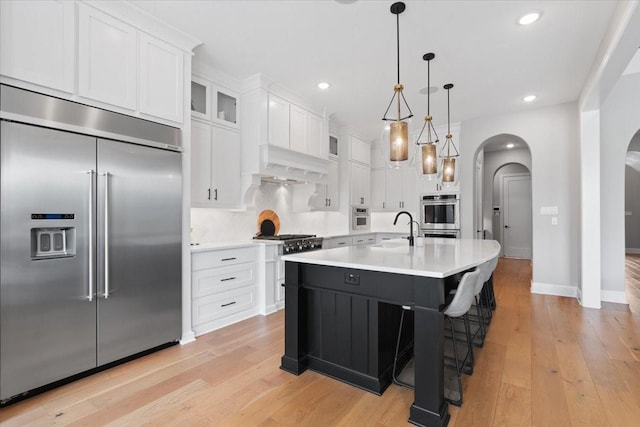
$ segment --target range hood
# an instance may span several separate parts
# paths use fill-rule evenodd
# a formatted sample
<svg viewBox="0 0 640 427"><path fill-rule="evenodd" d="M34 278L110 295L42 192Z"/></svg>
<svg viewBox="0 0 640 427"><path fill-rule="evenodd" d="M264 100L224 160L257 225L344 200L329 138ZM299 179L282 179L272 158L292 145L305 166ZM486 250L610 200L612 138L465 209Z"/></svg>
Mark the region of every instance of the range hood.
<svg viewBox="0 0 640 427"><path fill-rule="evenodd" d="M262 182L284 184L317 184L326 183L329 167L329 160L294 151L273 145L264 144L259 146L259 153L254 157L258 162L258 168L251 171L244 171L242 178L242 185L244 197L244 205L248 208L254 208L254 196Z"/></svg>

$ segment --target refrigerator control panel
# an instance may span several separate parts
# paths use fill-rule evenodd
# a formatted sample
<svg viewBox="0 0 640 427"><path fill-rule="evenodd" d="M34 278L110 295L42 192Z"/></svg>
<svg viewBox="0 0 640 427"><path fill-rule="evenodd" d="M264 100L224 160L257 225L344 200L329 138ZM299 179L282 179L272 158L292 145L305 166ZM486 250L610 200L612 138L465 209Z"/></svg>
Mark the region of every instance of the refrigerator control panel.
<svg viewBox="0 0 640 427"><path fill-rule="evenodd" d="M31 228L31 257L33 260L66 257L70 257L74 256L76 247L75 240L76 233L74 227L67 227L63 228L57 227L50 227L46 228Z"/></svg>

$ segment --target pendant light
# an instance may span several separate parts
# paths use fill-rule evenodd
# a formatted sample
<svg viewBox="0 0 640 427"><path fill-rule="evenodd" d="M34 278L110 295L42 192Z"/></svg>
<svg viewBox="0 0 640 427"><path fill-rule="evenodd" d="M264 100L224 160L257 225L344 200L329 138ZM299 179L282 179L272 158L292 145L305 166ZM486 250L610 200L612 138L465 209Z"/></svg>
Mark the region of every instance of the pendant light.
<svg viewBox="0 0 640 427"><path fill-rule="evenodd" d="M403 94L403 86L400 82L400 66L399 43L399 16L405 9L405 4L401 2L397 2L391 5L390 10L392 14L396 15L397 27L397 82L394 88L394 93L382 119L384 121L390 121L389 161L399 166L399 162L408 160L409 145L408 138L408 124L405 120L413 116L410 107L409 107ZM396 100L396 118L388 118L387 114ZM401 100L408 111L408 115L402 118L401 111L402 107Z"/></svg>
<svg viewBox="0 0 640 427"><path fill-rule="evenodd" d="M446 138L441 153L441 157L443 157L442 168L442 183L451 183L455 182L456 176L455 172L456 170L456 157L459 157L459 153L453 141L450 129L450 90L455 86L451 83L444 86L447 91L447 121L448 125ZM452 148L454 153L456 154L452 154Z"/></svg>
<svg viewBox="0 0 640 427"><path fill-rule="evenodd" d="M435 58L435 53L428 53L423 56L423 60L427 61L427 114L424 118L424 124L416 140L416 144L420 149L420 162L418 166L419 176L430 179L437 174L437 144L439 141L437 133L433 125L430 113L430 61ZM420 140L424 133L426 141L423 144Z"/></svg>

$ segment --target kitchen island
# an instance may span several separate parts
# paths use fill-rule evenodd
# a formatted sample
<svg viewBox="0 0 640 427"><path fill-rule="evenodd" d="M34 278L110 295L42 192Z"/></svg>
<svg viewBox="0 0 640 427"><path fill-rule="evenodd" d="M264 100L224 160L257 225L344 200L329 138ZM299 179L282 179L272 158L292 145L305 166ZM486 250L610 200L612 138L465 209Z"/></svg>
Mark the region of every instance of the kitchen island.
<svg viewBox="0 0 640 427"><path fill-rule="evenodd" d="M285 353L282 358L281 368L298 376L308 368L380 395L390 385L400 316L403 306L414 311L413 336L402 336L400 353L406 361L413 353L415 370L415 392L408 422L423 426L446 426L449 420L448 405L444 397L443 336L445 298L466 271L499 255L500 244L488 240L428 238L424 246L409 247L407 240L394 240L377 245L329 249L285 256Z"/></svg>

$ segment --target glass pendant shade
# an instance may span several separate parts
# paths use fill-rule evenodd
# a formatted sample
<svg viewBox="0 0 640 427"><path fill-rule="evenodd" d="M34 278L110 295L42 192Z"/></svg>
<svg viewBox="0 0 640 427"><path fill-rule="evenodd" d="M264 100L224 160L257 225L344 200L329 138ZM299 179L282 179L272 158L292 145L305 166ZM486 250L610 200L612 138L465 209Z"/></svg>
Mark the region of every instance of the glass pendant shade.
<svg viewBox="0 0 640 427"><path fill-rule="evenodd" d="M422 145L421 149L422 155L422 174L427 175L437 174L437 151L435 143L429 143Z"/></svg>
<svg viewBox="0 0 640 427"><path fill-rule="evenodd" d="M407 122L401 121L395 121L390 123L390 155L389 157L390 161L403 161L408 160L408 126Z"/></svg>
<svg viewBox="0 0 640 427"><path fill-rule="evenodd" d="M451 183L455 181L455 177L456 159L452 157L448 157L443 159L442 172L442 181L445 182Z"/></svg>

